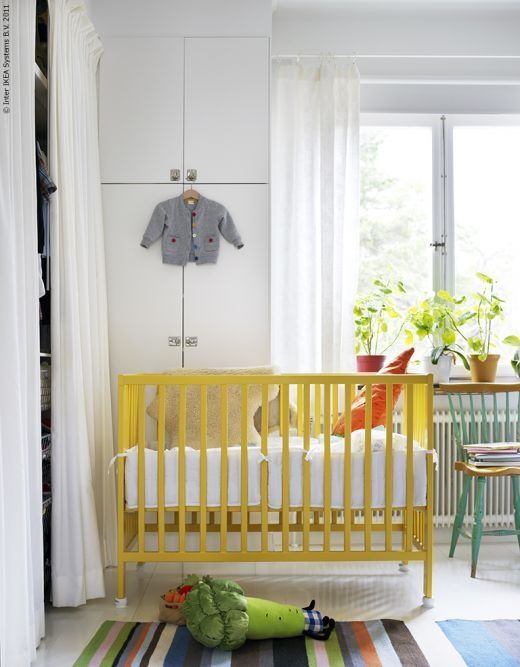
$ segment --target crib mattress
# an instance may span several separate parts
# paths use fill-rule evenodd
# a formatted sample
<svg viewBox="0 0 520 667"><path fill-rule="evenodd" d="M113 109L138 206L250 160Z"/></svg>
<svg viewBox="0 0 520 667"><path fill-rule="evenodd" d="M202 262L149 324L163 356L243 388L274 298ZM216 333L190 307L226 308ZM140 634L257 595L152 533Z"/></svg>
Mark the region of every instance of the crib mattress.
<svg viewBox="0 0 520 667"><path fill-rule="evenodd" d="M310 507L322 509L324 501L324 447L321 439L312 439L309 453L304 452L302 437L291 437L289 444L289 463L290 477L289 508L300 508L303 504L303 462L305 457L310 463ZM268 443L268 507L278 511L282 506L282 445L280 437L272 437ZM344 509L344 442L342 438L331 437L331 509ZM385 508L385 465L384 432L379 432L379 440L374 439L372 449L372 491L371 508ZM406 505L406 454L403 436L394 433L392 507L402 507ZM354 440L351 455L351 509L362 509L364 505L364 433ZM185 505L200 506L200 451L186 447L185 466ZM249 446L248 451L248 506L261 506L261 464L264 459L259 446ZM207 508L220 507L221 449L207 449ZM228 506L239 506L241 501L241 446L228 446ZM173 448L164 452L165 486L165 505L170 508L178 506L178 448ZM138 505L138 449L136 445L127 451L125 471L125 495L127 509L136 509ZM414 443L413 460L414 475L413 496L413 506L426 506L426 451ZM145 504L147 509L155 509L157 505L157 450L147 447L145 451Z"/></svg>

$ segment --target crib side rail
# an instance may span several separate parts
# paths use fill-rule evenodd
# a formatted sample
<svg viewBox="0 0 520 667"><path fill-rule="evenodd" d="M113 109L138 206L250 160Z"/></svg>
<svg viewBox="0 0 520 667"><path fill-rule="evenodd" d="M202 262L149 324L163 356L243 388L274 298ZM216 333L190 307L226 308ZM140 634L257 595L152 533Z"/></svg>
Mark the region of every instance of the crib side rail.
<svg viewBox="0 0 520 667"><path fill-rule="evenodd" d="M431 376L359 374L237 375L194 376L145 374L119 376L119 454L124 454L137 447L137 507L129 509L125 501L125 458L118 459L118 537L124 553L156 559L201 560L325 560L404 557L431 550L433 513L433 388ZM385 413L387 425L384 447L384 508L373 507L372 396L377 385L386 387ZM359 386L364 386L366 401L363 469L363 508L352 508L353 462L351 425L353 403ZM393 387L403 384L404 402L403 431L406 437L405 502L398 507L394 502L394 465L392 433L394 420ZM269 444L271 389L279 387L279 410L281 507L270 507ZM414 502L414 439L426 450L426 503L418 508ZM214 424L214 397L218 395L218 467L220 486L218 505L210 502L208 481L217 459L208 455L216 440L209 424ZM293 433L301 437L301 502L292 504L291 467L296 465L290 438ZM313 503L311 458L319 435L322 443L322 502ZM150 386L156 388L156 452L151 455L147 440L147 390ZM250 394L256 386L260 392L261 426L256 449L249 442L251 419ZM188 483L188 464L193 465L193 421L198 422L198 497L195 503ZM228 484L231 479L230 447L234 445L240 450L238 476L239 496L231 503ZM345 434L342 456L338 457L330 434L340 414L344 414ZM251 503L250 458L260 455L258 480L259 502ZM240 422L238 441L229 442L230 410L239 410ZM333 502L333 479L341 465L342 507ZM175 468L177 494L173 501L166 492L166 480ZM175 405L175 453L170 460L171 421L171 402ZM155 491L151 494L146 469L153 464L156 470ZM146 534L157 531L157 541L149 546ZM291 416L292 402L297 404L296 419ZM396 534L401 536L399 546L395 542ZM135 544L129 546L133 534Z"/></svg>

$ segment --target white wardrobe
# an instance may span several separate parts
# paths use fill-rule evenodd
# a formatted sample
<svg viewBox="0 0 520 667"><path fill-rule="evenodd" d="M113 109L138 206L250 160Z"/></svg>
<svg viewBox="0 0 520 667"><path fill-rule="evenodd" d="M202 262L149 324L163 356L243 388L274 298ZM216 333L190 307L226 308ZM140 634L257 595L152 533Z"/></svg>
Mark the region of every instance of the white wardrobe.
<svg viewBox="0 0 520 667"><path fill-rule="evenodd" d="M268 255L269 215L269 38L213 37L104 38L105 51L100 70L100 140L109 305L111 370L113 382L119 373L160 371L175 367L237 366L269 363ZM193 186L204 196L222 203L230 212L246 246L239 251L222 239L217 264L180 267L161 263L160 240L146 250L139 243L155 205Z"/></svg>

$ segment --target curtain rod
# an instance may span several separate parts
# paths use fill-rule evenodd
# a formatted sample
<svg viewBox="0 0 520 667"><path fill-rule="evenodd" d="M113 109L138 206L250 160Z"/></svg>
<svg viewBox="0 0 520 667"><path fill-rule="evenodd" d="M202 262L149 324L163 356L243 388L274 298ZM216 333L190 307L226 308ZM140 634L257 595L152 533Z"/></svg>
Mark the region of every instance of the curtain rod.
<svg viewBox="0 0 520 667"><path fill-rule="evenodd" d="M287 59L320 58L332 57L335 58L346 58L354 60L361 59L374 59L378 58L385 59L491 59L504 60L511 59L515 60L520 59L520 55L445 55L435 55L419 54L415 55L405 54L400 55L392 54L358 54L356 53L335 55L331 53L322 53L318 54L273 54L272 59Z"/></svg>

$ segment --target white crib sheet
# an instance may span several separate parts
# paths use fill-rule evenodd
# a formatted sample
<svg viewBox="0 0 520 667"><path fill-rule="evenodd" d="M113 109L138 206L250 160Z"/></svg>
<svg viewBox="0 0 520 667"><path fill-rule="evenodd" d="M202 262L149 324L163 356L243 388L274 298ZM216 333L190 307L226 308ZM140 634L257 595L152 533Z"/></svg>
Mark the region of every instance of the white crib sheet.
<svg viewBox="0 0 520 667"><path fill-rule="evenodd" d="M384 431L372 431L372 508L385 508L385 470ZM271 509L280 509L282 505L282 445L280 437L270 437L268 445L268 504ZM351 461L351 509L364 508L364 430L353 433ZM289 493L290 507L301 507L303 503L303 462L305 455L302 437L291 437L289 444L290 489ZM342 509L344 502L344 439L333 436L331 440L331 508ZM405 437L393 433L393 507L406 506L406 464ZM307 456L310 461L310 506L319 508L323 506L323 475L324 455L323 444L320 439L311 439L311 448ZM186 447L186 484L185 501L187 505L198 506L200 502L200 451ZM207 449L207 507L220 507L221 449ZM426 451L414 442L413 464L414 474L413 505L418 506L426 505ZM228 449L228 506L240 506L240 487L241 447L231 445ZM248 501L250 506L260 505L260 471L263 458L259 447L251 445L248 449ZM165 506L173 507L178 504L178 449L165 450ZM137 482L138 450L136 445L127 451L125 471L125 490L127 507L134 510L138 504L138 486ZM157 451L145 447L145 502L147 509L157 508Z"/></svg>

